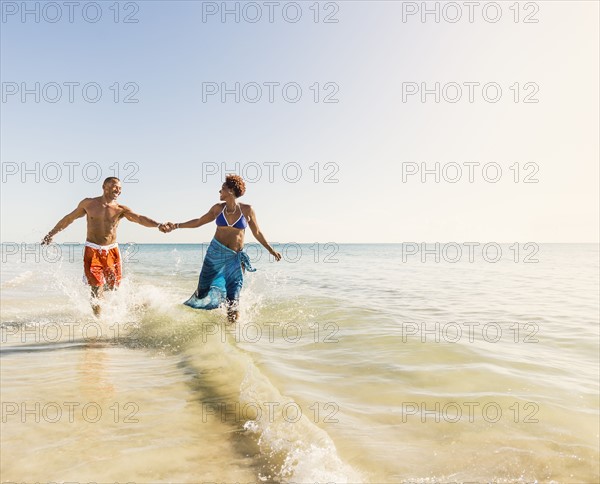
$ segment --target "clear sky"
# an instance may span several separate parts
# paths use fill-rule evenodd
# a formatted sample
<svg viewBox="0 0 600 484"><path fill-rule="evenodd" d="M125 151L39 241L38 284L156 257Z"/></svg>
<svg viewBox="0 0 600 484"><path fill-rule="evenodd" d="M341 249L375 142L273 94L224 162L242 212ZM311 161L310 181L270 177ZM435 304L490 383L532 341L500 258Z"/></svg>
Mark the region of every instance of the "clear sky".
<svg viewBox="0 0 600 484"><path fill-rule="evenodd" d="M84 197L101 195L101 178L119 173L123 181L122 204L160 221L183 221L202 215L216 201L224 174L237 168L251 181L241 201L253 204L261 227L270 241L320 242L487 241L508 242L598 242L599 229L599 3L594 1L506 2L470 9L464 2L426 2L431 13L422 16L422 2L200 2L192 1L82 2L71 8L68 2L2 2L1 41L1 239L5 242L37 241ZM164 234L123 221L118 232L120 242L197 242L211 240L213 226ZM54 239L58 242L84 241L84 220L79 220ZM432 171L422 183L421 168L434 169L439 162L439 184ZM222 18L223 5L232 12Z"/></svg>

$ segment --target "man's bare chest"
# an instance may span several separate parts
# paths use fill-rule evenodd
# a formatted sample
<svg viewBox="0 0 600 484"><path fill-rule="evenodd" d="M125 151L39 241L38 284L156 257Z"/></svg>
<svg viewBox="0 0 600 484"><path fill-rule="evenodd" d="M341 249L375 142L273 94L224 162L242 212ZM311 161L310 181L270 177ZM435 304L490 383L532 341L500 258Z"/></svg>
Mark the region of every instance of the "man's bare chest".
<svg viewBox="0 0 600 484"><path fill-rule="evenodd" d="M87 213L89 221L95 223L107 224L111 225L115 224L119 221L122 211L119 207L106 207L100 206L98 207L92 207L88 208Z"/></svg>

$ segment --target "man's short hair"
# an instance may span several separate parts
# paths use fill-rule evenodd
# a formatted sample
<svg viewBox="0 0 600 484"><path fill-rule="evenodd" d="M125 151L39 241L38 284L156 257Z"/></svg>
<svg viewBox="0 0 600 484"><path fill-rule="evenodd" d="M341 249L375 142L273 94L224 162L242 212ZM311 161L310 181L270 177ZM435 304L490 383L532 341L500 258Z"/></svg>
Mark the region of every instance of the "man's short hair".
<svg viewBox="0 0 600 484"><path fill-rule="evenodd" d="M120 179L117 177L107 177L103 182L102 186L104 187L108 182L115 181L119 181L120 183Z"/></svg>

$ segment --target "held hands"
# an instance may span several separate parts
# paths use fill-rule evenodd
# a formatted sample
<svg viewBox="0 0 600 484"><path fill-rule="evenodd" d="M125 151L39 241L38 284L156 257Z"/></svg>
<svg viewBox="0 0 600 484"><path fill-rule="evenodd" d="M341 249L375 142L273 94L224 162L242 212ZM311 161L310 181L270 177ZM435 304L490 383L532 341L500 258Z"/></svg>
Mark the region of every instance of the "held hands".
<svg viewBox="0 0 600 484"><path fill-rule="evenodd" d="M44 245L48 245L52 243L52 237L49 232L44 238L43 237L41 244Z"/></svg>
<svg viewBox="0 0 600 484"><path fill-rule="evenodd" d="M280 253L275 251L276 250L269 250L270 254L274 257L276 261L280 261L282 256L281 255Z"/></svg>
<svg viewBox="0 0 600 484"><path fill-rule="evenodd" d="M169 233L175 229L178 228L176 225L171 222L166 222L168 223L162 223L158 225L158 229L163 233Z"/></svg>

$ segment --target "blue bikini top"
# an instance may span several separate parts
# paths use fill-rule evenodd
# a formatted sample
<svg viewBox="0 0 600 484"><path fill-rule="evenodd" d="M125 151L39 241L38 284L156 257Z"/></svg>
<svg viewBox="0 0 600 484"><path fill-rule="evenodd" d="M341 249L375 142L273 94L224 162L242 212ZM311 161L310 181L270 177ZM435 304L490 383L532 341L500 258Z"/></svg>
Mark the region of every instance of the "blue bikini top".
<svg viewBox="0 0 600 484"><path fill-rule="evenodd" d="M226 226L244 230L248 225L247 221L240 207L238 206L240 210L241 214L235 223L230 225L227 221L224 213L226 206L225 204L222 212L218 215L215 221L217 226Z"/></svg>

